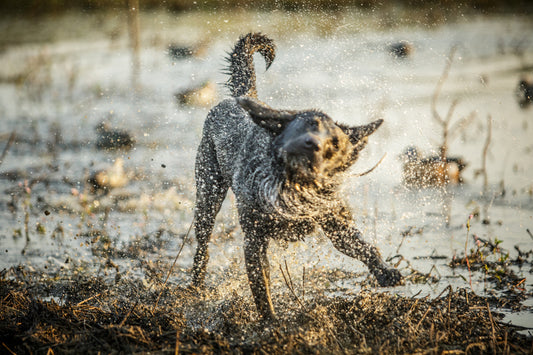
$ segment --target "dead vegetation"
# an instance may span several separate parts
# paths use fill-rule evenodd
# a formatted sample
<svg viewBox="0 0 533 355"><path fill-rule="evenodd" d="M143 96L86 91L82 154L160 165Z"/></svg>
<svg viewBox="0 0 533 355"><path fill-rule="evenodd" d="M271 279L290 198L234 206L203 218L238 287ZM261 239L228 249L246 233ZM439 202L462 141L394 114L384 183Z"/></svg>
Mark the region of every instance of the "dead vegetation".
<svg viewBox="0 0 533 355"><path fill-rule="evenodd" d="M150 287L139 279L112 280L81 274L46 276L41 272L19 267L4 271L0 283L0 336L2 353L91 353L106 352L131 353L135 352L188 353L361 353L413 353L417 352L442 353L530 353L532 340L516 331L521 329L502 322L502 316L490 308L520 306L516 301L480 297L463 289L446 288L435 300L427 297L412 298L371 291L363 291L353 297L334 297L314 292L299 304L291 293L286 292L276 299L276 307L283 310L278 324L266 326L259 321L249 298L235 295L224 300L201 298L176 285L166 288Z"/></svg>
<svg viewBox="0 0 533 355"><path fill-rule="evenodd" d="M469 271L479 271L485 274L488 281L498 289L504 289L509 294L523 293L525 290L525 284L526 278L518 276L511 268L512 264L521 267L527 264L527 260L531 255L531 251L523 252L518 246L514 246L518 254L515 259L511 259L509 251L501 247L502 240L497 238L493 241L483 239L473 234L474 245L467 253L467 251L461 256L456 256L450 261L449 266L453 268L462 267L468 268Z"/></svg>

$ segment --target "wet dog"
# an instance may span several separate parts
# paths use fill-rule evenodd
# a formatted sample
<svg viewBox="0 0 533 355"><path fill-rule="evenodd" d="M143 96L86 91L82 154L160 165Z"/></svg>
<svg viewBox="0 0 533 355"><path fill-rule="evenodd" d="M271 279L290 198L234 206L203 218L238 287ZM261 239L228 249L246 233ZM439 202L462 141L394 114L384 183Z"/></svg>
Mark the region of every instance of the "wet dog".
<svg viewBox="0 0 533 355"><path fill-rule="evenodd" d="M197 190L195 214L195 230L198 243L193 266L193 285L200 288L203 284L208 260L208 244L216 216L229 188L234 192L238 209L240 224L244 233L244 254L248 279L258 312L265 319L276 318L269 291L270 276L267 250L270 239L299 240L320 227L338 250L365 263L380 285L393 286L401 281L401 274L383 262L377 249L363 241L361 234L355 225L348 207L337 193L343 174L351 167L366 144L368 137L381 125L382 119L366 125L353 127L337 123L324 113L316 110L276 110L257 100L253 54L258 51L265 59L268 70L275 56L275 46L271 39L259 33L251 33L240 38L229 56L228 85L232 97L221 102L210 111L206 119L196 160L195 175Z"/></svg>

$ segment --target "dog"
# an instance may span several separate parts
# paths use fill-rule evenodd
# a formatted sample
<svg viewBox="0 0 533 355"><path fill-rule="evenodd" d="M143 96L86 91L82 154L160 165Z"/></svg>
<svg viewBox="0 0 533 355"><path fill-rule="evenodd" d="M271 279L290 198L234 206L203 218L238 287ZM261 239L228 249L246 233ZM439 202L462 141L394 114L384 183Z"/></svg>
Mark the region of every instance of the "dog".
<svg viewBox="0 0 533 355"><path fill-rule="evenodd" d="M264 56L267 71L275 57L275 45L271 39L260 33L250 33L239 38L228 58L228 86L232 97L221 102L208 113L203 129L203 133L196 157L195 176L197 190L194 222L197 245L192 272L192 287L198 289L203 286L208 260L208 244L217 214L230 187L236 198L240 224L244 234L244 253L247 275L258 313L265 320L276 320L275 311L271 301L269 264L267 250L270 239L280 239L291 241L301 240L319 227L339 251L366 264L381 286L392 286L401 282L402 277L399 271L387 265L382 259L377 249L363 241L361 233L356 227L348 207L338 192L344 173L351 167L366 144L369 136L383 123L381 119L366 125L353 127L335 122L326 114L317 110L279 110L271 108L257 99L253 54L257 52Z"/></svg>

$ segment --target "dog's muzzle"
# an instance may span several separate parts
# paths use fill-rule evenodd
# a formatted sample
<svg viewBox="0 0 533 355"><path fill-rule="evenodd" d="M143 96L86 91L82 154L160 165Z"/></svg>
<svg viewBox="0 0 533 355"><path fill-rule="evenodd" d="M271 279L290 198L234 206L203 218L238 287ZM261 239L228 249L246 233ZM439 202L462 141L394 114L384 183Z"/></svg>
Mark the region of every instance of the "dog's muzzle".
<svg viewBox="0 0 533 355"><path fill-rule="evenodd" d="M283 145L282 150L287 156L290 159L302 160L302 158L306 158L312 166L315 164L319 158L320 154L319 153L322 147L322 143L319 137L313 134L308 133L300 136L287 142Z"/></svg>

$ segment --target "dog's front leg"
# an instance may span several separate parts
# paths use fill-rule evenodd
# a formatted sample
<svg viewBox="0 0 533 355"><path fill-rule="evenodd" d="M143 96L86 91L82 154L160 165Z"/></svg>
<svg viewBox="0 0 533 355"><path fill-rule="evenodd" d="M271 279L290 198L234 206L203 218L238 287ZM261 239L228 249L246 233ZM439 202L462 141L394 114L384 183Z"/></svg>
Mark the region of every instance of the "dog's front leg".
<svg viewBox="0 0 533 355"><path fill-rule="evenodd" d="M347 209L343 206L336 213L332 213L325 216L320 221L321 227L326 235L332 242L335 247L344 254L357 259L366 264L371 272L376 278L380 286L393 286L399 284L402 278L400 272L383 261L377 248L363 241L361 233L354 225L350 214Z"/></svg>
<svg viewBox="0 0 533 355"><path fill-rule="evenodd" d="M270 272L267 254L268 242L267 238L259 238L254 236L250 236L245 232L244 250L246 267L249 283L255 302L259 314L266 320L271 320L275 319L275 314L271 299L270 290Z"/></svg>

